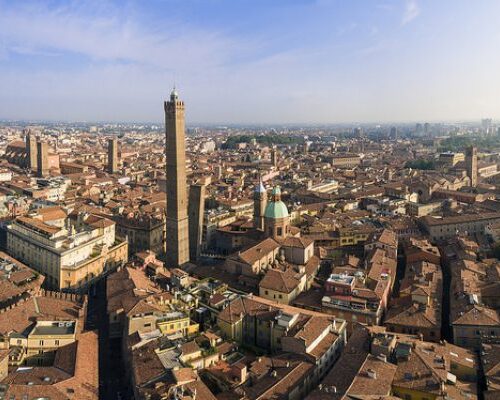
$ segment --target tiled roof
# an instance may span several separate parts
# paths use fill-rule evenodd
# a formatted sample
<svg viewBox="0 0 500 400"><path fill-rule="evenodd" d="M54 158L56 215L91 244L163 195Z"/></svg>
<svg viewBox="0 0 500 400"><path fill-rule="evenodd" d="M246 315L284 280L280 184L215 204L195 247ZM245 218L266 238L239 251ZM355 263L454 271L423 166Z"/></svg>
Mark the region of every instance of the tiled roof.
<svg viewBox="0 0 500 400"><path fill-rule="evenodd" d="M277 269L269 269L264 276L258 285L262 288L280 292L288 294L297 288L300 283L300 274L291 268L288 268L284 271Z"/></svg>
<svg viewBox="0 0 500 400"><path fill-rule="evenodd" d="M238 257L244 262L249 264L253 264L260 259L279 248L280 246L276 241L271 238L268 238L257 244L253 246L246 250L239 253Z"/></svg>

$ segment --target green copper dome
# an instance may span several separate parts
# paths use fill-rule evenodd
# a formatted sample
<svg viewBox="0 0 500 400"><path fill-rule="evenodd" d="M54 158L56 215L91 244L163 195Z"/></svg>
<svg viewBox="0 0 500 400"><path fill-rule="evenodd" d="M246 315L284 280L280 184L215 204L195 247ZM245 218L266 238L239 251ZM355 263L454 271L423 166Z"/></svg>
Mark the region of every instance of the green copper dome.
<svg viewBox="0 0 500 400"><path fill-rule="evenodd" d="M273 188L272 193L273 196L281 195L281 190L279 186L277 186Z"/></svg>
<svg viewBox="0 0 500 400"><path fill-rule="evenodd" d="M286 205L281 201L270 201L266 207L264 216L266 217L264 218L269 218L276 219L288 217L289 215Z"/></svg>

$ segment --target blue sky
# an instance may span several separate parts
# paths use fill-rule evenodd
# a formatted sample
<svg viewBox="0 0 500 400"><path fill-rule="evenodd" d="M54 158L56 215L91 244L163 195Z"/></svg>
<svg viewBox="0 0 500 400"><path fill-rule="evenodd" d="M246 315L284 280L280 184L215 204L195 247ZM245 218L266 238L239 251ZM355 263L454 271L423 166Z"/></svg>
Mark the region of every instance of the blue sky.
<svg viewBox="0 0 500 400"><path fill-rule="evenodd" d="M0 118L23 119L138 121L162 121L162 102L175 82L186 104L188 123L289 123L384 122L469 120L500 116L500 28L496 19L500 12L500 2L495 0L468 1L456 0L373 0L262 0L34 1L0 0Z"/></svg>

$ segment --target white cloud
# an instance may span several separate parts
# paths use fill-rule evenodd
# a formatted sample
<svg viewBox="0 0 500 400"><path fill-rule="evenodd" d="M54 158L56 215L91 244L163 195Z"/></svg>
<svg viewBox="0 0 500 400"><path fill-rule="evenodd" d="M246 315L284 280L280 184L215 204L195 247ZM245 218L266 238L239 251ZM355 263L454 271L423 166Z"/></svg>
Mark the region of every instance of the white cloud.
<svg viewBox="0 0 500 400"><path fill-rule="evenodd" d="M133 62L173 70L177 69L188 70L196 66L213 67L222 64L238 46L230 39L216 32L207 32L195 27L187 27L175 21L171 21L161 26L162 30L153 28L154 24L147 26L134 18L134 15L120 13L116 8L107 16L95 16L95 12L87 12L77 7L62 7L54 9L32 6L4 7L0 15L0 35L8 52L37 54L67 52L85 56L96 61L121 62Z"/></svg>
<svg viewBox="0 0 500 400"><path fill-rule="evenodd" d="M416 0L407 0L405 9L401 22L402 25L406 25L419 16L421 11L419 6Z"/></svg>
<svg viewBox="0 0 500 400"><path fill-rule="evenodd" d="M165 15L158 16L161 21L145 20L144 16L133 9L120 10L111 3L93 0L67 2L68 6L53 9L41 5L29 6L24 2L6 2L0 1L0 118L35 118L39 119L161 121L163 116L162 102L175 78L186 104L188 122L317 122L422 119L426 120L494 114L500 109L498 95L500 84L496 72L500 66L500 58L484 37L495 37L494 25L482 23L485 18L479 18L475 37L468 34L465 48L455 37L465 31L454 23L447 28L454 40L440 46L417 37L408 42L409 29L397 36L384 21L407 24L419 15L418 3L407 2L404 17L396 7L377 21L378 16L340 15L338 24L329 22L312 41L301 40L301 30L313 29L312 25L282 26L270 30L259 26L248 32L220 24L194 25ZM355 17L360 26L348 24ZM332 36L323 36L327 30Z"/></svg>

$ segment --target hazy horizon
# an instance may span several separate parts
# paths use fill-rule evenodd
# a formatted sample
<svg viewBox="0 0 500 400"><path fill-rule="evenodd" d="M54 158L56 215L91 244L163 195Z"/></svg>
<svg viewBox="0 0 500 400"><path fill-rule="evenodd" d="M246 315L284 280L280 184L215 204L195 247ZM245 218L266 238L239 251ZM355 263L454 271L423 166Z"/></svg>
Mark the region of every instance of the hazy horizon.
<svg viewBox="0 0 500 400"><path fill-rule="evenodd" d="M364 1L303 0L250 1L210 0L204 2L183 0L127 1L43 1L12 2L0 0L0 119L15 120L162 123L163 103L175 83L186 106L188 125L316 125L478 121L482 118L500 118L500 55L496 50L500 43L500 30L493 21L500 10L500 2L494 1Z"/></svg>

